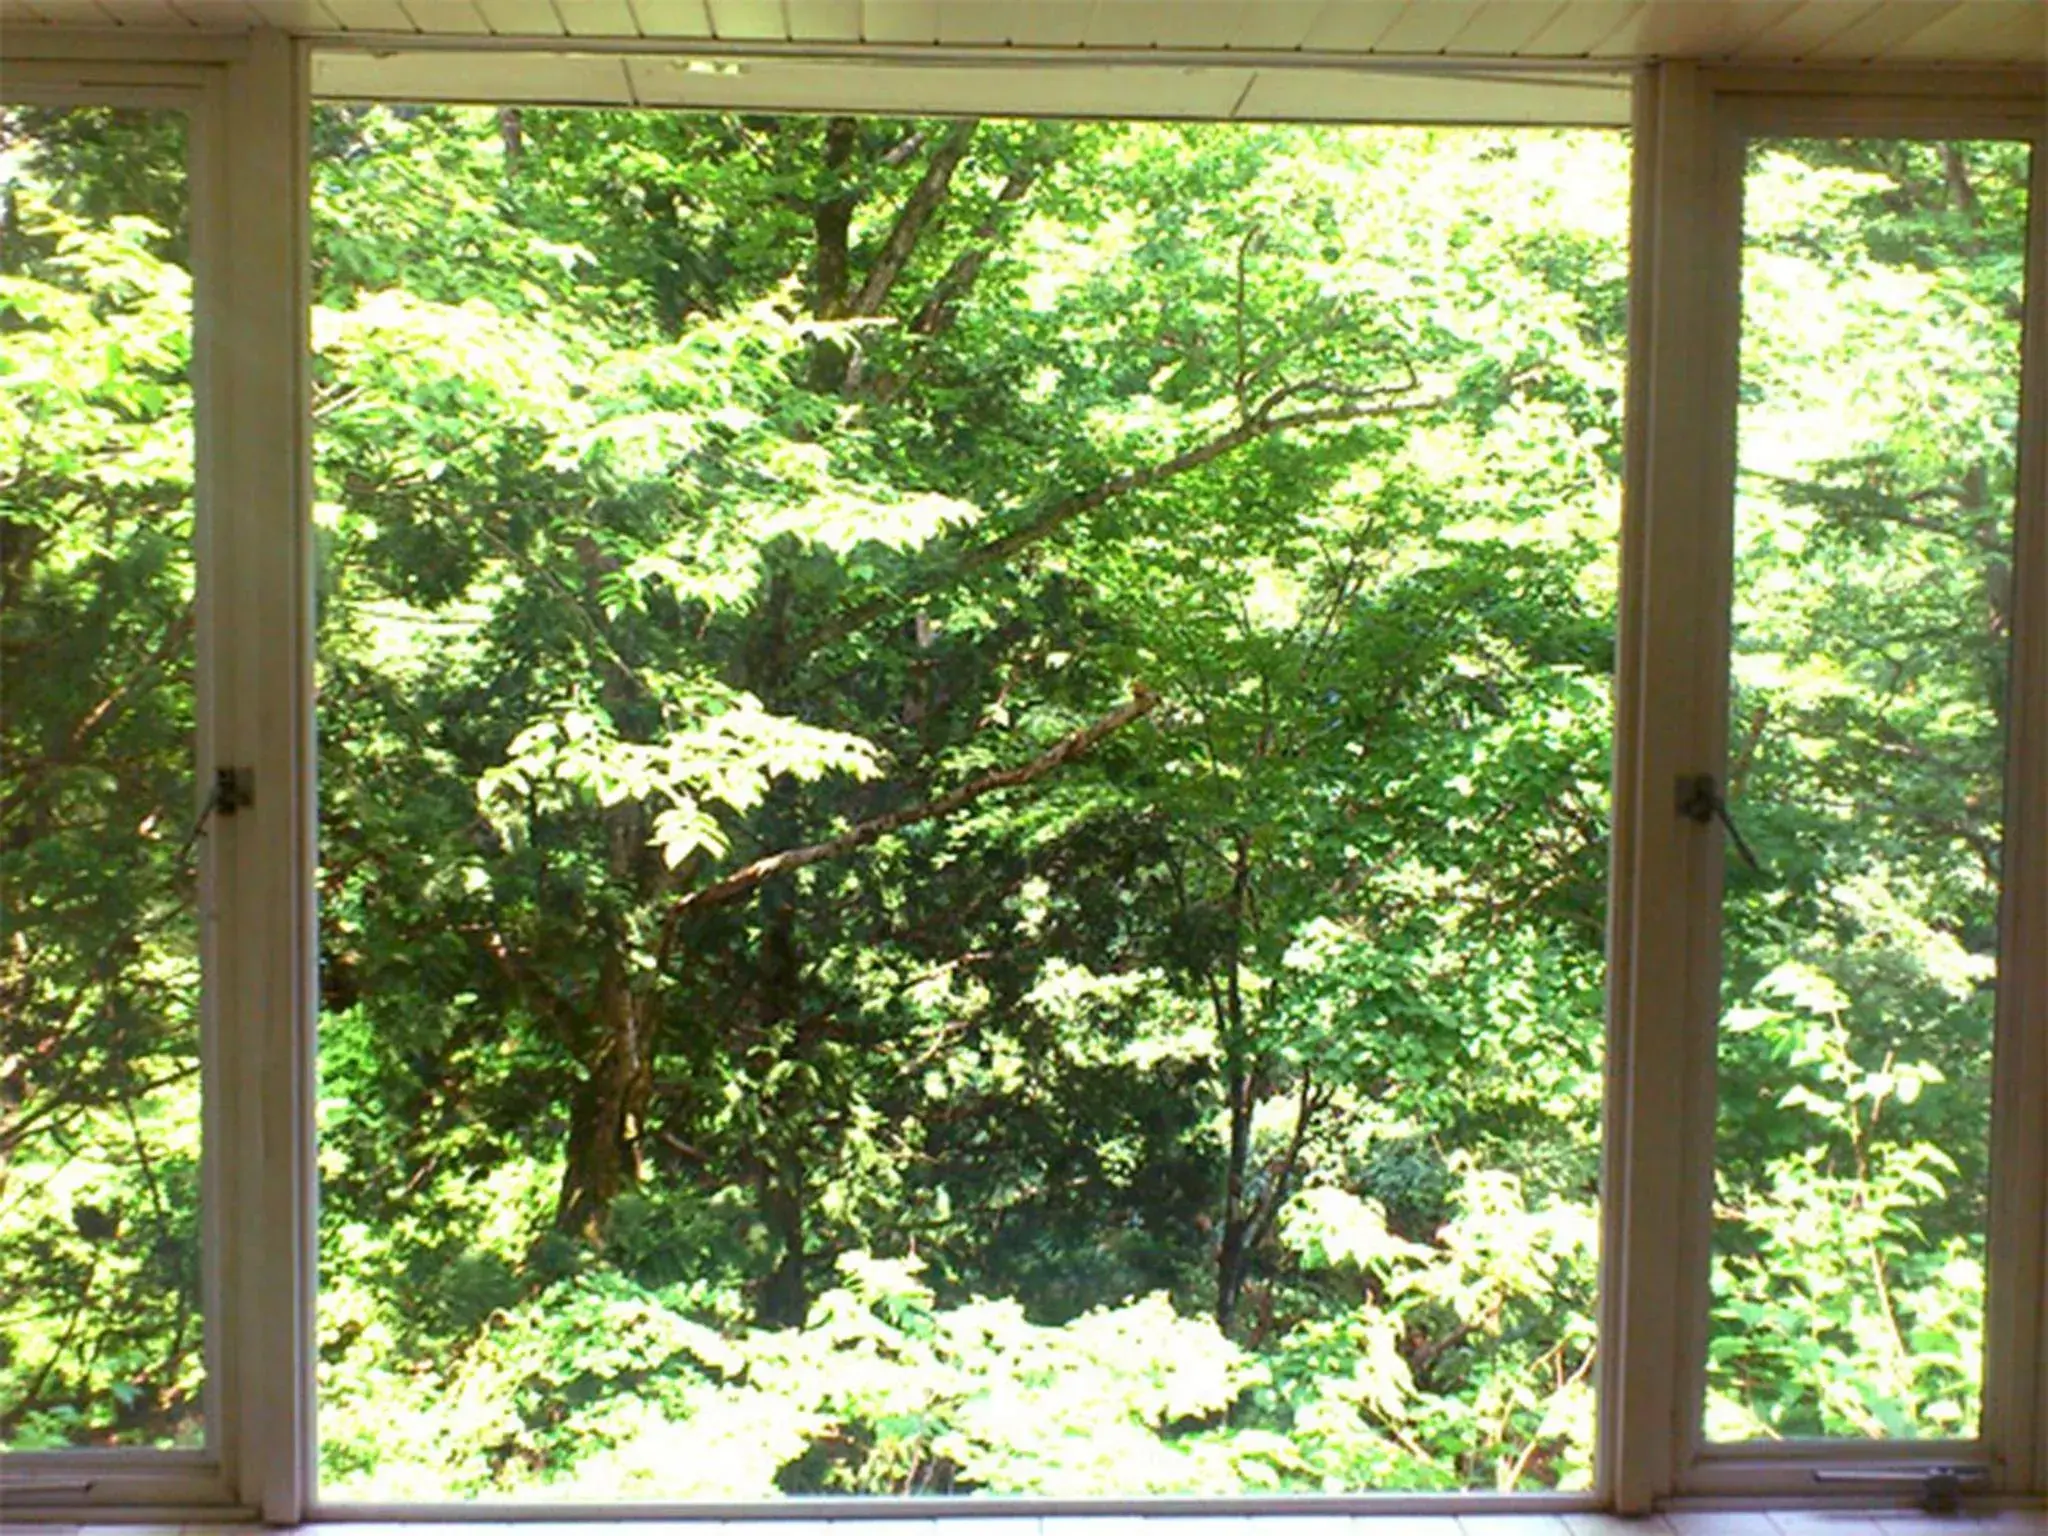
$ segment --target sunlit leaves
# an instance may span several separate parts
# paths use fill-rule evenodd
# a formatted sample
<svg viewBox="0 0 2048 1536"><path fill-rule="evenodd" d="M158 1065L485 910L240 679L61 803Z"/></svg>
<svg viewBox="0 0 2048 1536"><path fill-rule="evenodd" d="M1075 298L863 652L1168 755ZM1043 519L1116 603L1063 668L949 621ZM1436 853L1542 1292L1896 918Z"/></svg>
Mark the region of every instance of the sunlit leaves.
<svg viewBox="0 0 2048 1536"><path fill-rule="evenodd" d="M758 807L777 779L811 782L832 773L871 779L881 768L874 747L859 738L774 715L744 695L703 700L701 724L647 743L619 739L608 719L589 709L572 707L526 727L510 741L506 763L483 773L478 789L479 803L503 838L531 838L534 814L568 810L579 800L603 808L634 802L656 803L652 839L671 868L697 852L723 853L730 841L713 811L741 814Z"/></svg>

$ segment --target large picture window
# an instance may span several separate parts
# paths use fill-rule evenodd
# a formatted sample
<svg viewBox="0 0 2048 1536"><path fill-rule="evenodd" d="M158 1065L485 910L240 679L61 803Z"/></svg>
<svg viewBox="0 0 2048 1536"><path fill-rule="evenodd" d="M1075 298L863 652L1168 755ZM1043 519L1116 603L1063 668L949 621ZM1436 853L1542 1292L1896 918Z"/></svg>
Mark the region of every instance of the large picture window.
<svg viewBox="0 0 2048 1536"><path fill-rule="evenodd" d="M1627 203L1623 135L338 108L316 116L315 239L323 763L322 1464L331 1497L761 1498L786 1493L1105 1495L1586 1486L1591 1476L1603 913Z"/></svg>
<svg viewBox="0 0 2048 1536"><path fill-rule="evenodd" d="M125 0L126 28L46 26L0 5L0 1497L9 1520L1067 1514L1650 1511L1694 1500L2038 1499L2048 1478L2048 942L2048 181L2039 72L1654 62L1712 8L1626 7L1619 47L1566 57L1590 7L1527 8L1417 4L1309 8L1404 18L1335 64L1331 29L1143 54L1046 13L1066 52L956 38L965 10L940 0L933 38L825 42L821 8L781 7L782 43L714 37L686 58L626 7L467 7L494 38L462 43L402 8L323 0L289 31ZM1879 47L1907 10L1881 2L1814 51ZM1962 6L1923 27L1929 48L2002 36Z"/></svg>

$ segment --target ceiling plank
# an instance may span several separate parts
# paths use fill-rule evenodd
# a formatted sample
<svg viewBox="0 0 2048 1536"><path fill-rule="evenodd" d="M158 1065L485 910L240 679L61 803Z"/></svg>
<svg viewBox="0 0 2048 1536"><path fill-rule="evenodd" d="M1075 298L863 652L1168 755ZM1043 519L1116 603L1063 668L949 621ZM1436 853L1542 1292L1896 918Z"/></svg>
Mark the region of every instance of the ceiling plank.
<svg viewBox="0 0 2048 1536"><path fill-rule="evenodd" d="M1810 57L1835 61L1871 62L1882 58L1892 49L1959 8L1961 0L1891 0L1812 50Z"/></svg>
<svg viewBox="0 0 2048 1536"><path fill-rule="evenodd" d="M560 17L550 0L477 0L478 7L494 35L513 37L562 36L565 30Z"/></svg>
<svg viewBox="0 0 2048 1536"><path fill-rule="evenodd" d="M1080 46L1086 37L1096 0L1033 0L1030 4L1010 7L1008 42L1020 46L1047 47ZM1228 12L1232 7L1220 4L1216 9Z"/></svg>
<svg viewBox="0 0 2048 1536"><path fill-rule="evenodd" d="M343 30L348 32L415 33L419 30L397 0L326 0L326 7Z"/></svg>
<svg viewBox="0 0 2048 1536"><path fill-rule="evenodd" d="M720 39L786 41L790 35L787 15L780 0L704 0L699 9L707 10L712 33Z"/></svg>
<svg viewBox="0 0 2048 1536"><path fill-rule="evenodd" d="M196 28L219 31L244 31L263 23L265 18L249 0L170 0L170 4Z"/></svg>
<svg viewBox="0 0 2048 1536"><path fill-rule="evenodd" d="M1480 11L1487 0L1411 0L1410 4L1374 44L1374 52L1393 54L1439 54Z"/></svg>
<svg viewBox="0 0 2048 1536"><path fill-rule="evenodd" d="M25 27L41 22L89 28L243 29L259 21L299 32L387 32L403 35L630 38L719 38L741 41L874 42L906 46L946 43L986 47L1298 51L1341 56L1373 52L1465 58L1619 58L1691 56L1752 61L2048 63L2048 0L330 0L0 0L9 24Z"/></svg>
<svg viewBox="0 0 2048 1536"><path fill-rule="evenodd" d="M1723 58L1733 55L1746 41L1801 8L1798 0L1654 0L1631 16L1593 51L1595 57L1684 57ZM1863 5L1868 0L1829 0L1838 6Z"/></svg>
<svg viewBox="0 0 2048 1536"><path fill-rule="evenodd" d="M401 0L402 9L420 32L435 35L488 35L490 27L472 0Z"/></svg>
<svg viewBox="0 0 2048 1536"><path fill-rule="evenodd" d="M641 35L651 37L707 38L714 35L713 20L707 8L706 0L628 0Z"/></svg>
<svg viewBox="0 0 2048 1536"><path fill-rule="evenodd" d="M2041 0L1974 0L1895 46L1887 56L1889 60L1953 60L1961 62L2041 64L2048 59L2048 5Z"/></svg>
<svg viewBox="0 0 2048 1536"><path fill-rule="evenodd" d="M861 35L860 0L785 0L789 34L794 41L858 41Z"/></svg>
<svg viewBox="0 0 2048 1536"><path fill-rule="evenodd" d="M1001 44L1007 41L1013 13L1019 7L990 0L941 0L936 9L937 40L942 44L979 45Z"/></svg>
<svg viewBox="0 0 2048 1536"><path fill-rule="evenodd" d="M1345 0L1248 0L1237 9L1238 20L1227 47L1245 50L1284 50L1300 48L1324 11L1340 4Z"/></svg>
<svg viewBox="0 0 2048 1536"><path fill-rule="evenodd" d="M1406 8L1409 0L1335 0L1323 10L1302 44L1303 50L1312 52L1369 53Z"/></svg>
<svg viewBox="0 0 2048 1536"><path fill-rule="evenodd" d="M1518 56L1523 48L1566 8L1568 0L1495 0L1479 9L1463 29L1452 38L1445 51L1450 54L1495 57Z"/></svg>
<svg viewBox="0 0 2048 1536"><path fill-rule="evenodd" d="M863 0L862 36L866 41L883 43L928 44L938 40L937 0Z"/></svg>
<svg viewBox="0 0 2048 1536"><path fill-rule="evenodd" d="M101 7L112 19L115 25L123 27L162 30L185 30L191 27L189 20L176 12L163 0L100 0Z"/></svg>
<svg viewBox="0 0 2048 1536"><path fill-rule="evenodd" d="M331 32L337 30L338 23L320 0L248 0L249 7L263 23L284 30L300 32Z"/></svg>
<svg viewBox="0 0 2048 1536"><path fill-rule="evenodd" d="M1568 58L1589 56L1625 26L1632 25L1635 16L1644 8L1645 0L1573 0L1570 4L1524 45L1522 55L1528 57Z"/></svg>
<svg viewBox="0 0 2048 1536"><path fill-rule="evenodd" d="M1788 13L1763 27L1752 29L1735 50L1738 57L1750 59L1798 60L1882 7L1874 0L1803 0Z"/></svg>
<svg viewBox="0 0 2048 1536"><path fill-rule="evenodd" d="M606 38L640 36L636 19L627 0L556 0L556 8L566 31L571 36Z"/></svg>
<svg viewBox="0 0 2048 1536"><path fill-rule="evenodd" d="M1097 0L1083 41L1091 47L1169 47L1196 50L1218 50L1228 46L1237 29L1239 5L1226 0L1195 6L1168 0Z"/></svg>

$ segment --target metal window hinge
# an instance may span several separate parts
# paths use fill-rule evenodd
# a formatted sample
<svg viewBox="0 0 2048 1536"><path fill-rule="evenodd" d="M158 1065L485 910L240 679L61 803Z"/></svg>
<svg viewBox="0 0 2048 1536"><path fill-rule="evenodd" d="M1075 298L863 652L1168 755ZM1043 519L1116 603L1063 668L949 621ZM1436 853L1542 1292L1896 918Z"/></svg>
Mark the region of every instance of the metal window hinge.
<svg viewBox="0 0 2048 1536"><path fill-rule="evenodd" d="M1952 1514L1960 1511L1965 1489L1988 1482L1991 1468L1981 1464L1953 1464L1917 1468L1881 1469L1815 1469L1812 1474L1814 1482L1826 1484L1893 1484L1910 1483L1919 1485L1921 1507L1930 1514Z"/></svg>
<svg viewBox="0 0 2048 1536"><path fill-rule="evenodd" d="M1717 819L1722 823L1737 853L1754 872L1763 873L1763 867L1732 818L1725 799L1714 776L1710 774L1682 775L1677 782L1677 809L1679 814L1702 825L1708 825Z"/></svg>

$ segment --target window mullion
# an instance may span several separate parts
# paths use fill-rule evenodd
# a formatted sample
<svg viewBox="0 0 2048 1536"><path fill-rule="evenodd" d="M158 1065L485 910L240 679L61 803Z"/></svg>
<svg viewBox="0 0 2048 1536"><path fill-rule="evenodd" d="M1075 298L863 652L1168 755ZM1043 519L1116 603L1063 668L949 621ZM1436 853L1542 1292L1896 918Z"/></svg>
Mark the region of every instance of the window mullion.
<svg viewBox="0 0 2048 1536"><path fill-rule="evenodd" d="M2011 683L2012 711L2008 756L1993 1112L1984 1432L1993 1454L1994 1477L2004 1491L2039 1491L2048 1477L2048 1335L2048 1126L2041 1109L2048 1100L2048 870L2048 141L2036 139L2031 166L2014 552Z"/></svg>
<svg viewBox="0 0 2048 1536"><path fill-rule="evenodd" d="M215 853L222 1180L222 1448L231 1483L268 1521L295 1521L305 1507L311 1406L312 1172L312 1046L316 983L313 902L310 532L306 442L305 99L302 49L279 33L254 34L247 59L229 68L215 168L218 195L208 276L210 399L218 414L201 479L212 513L217 658L212 768L249 769L254 796L221 823Z"/></svg>
<svg viewBox="0 0 2048 1536"><path fill-rule="evenodd" d="M1637 222L1632 237L1630 371L1610 935L1610 1017L1600 1485L1618 1510L1640 1513L1671 1492L1697 1438L1700 1350L1706 1307L1704 1249L1710 1201L1720 856L1713 836L1678 813L1675 789L1681 777L1713 770L1722 748L1736 338L1737 195L1711 93L1692 64L1674 61L1645 76L1637 109Z"/></svg>

